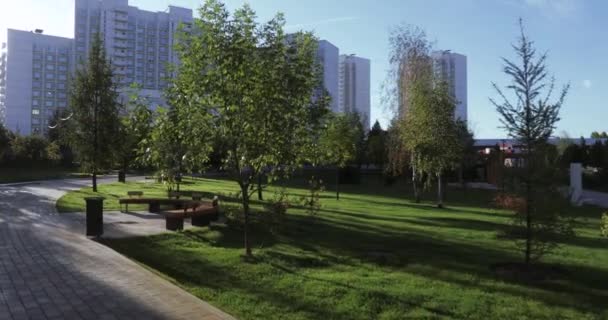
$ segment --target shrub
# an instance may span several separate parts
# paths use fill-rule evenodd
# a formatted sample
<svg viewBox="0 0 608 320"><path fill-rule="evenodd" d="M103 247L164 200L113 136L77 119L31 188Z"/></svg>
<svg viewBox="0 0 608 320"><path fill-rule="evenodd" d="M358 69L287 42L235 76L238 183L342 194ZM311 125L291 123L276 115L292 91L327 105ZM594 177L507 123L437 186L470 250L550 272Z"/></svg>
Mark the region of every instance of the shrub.
<svg viewBox="0 0 608 320"><path fill-rule="evenodd" d="M264 205L264 211L259 216L259 217L265 228L271 232L274 232L279 230L283 227L286 215L288 210L290 206L289 196L285 188L281 188L280 190L275 192L273 198L267 201Z"/></svg>
<svg viewBox="0 0 608 320"><path fill-rule="evenodd" d="M512 211L516 213L521 213L525 212L526 207L526 203L524 198L516 195L505 193L499 193L494 199L494 203L497 208L503 209Z"/></svg>
<svg viewBox="0 0 608 320"><path fill-rule="evenodd" d="M600 227L602 236L607 237L608 237L608 212L607 212L603 214L601 220L601 225Z"/></svg>
<svg viewBox="0 0 608 320"><path fill-rule="evenodd" d="M300 199L302 205L306 207L306 212L310 215L315 217L321 208L320 197L321 193L325 190L325 188L322 180L314 177L309 180L309 195L302 196Z"/></svg>

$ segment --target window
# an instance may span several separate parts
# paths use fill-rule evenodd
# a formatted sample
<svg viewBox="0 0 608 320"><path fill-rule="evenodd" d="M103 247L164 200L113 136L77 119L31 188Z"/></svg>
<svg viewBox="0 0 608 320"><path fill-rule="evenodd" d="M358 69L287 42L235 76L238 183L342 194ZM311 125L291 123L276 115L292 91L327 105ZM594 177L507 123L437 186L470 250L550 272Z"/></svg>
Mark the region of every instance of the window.
<svg viewBox="0 0 608 320"><path fill-rule="evenodd" d="M38 109L32 109L32 115L38 115L40 114L40 110Z"/></svg>
<svg viewBox="0 0 608 320"><path fill-rule="evenodd" d="M54 94L53 91L47 91L46 94L46 96L52 98Z"/></svg>
<svg viewBox="0 0 608 320"><path fill-rule="evenodd" d="M53 65L47 65L46 69L49 70L54 70L55 68L55 66Z"/></svg>
<svg viewBox="0 0 608 320"><path fill-rule="evenodd" d="M45 104L46 107L52 107L53 105L53 101L46 101Z"/></svg>
<svg viewBox="0 0 608 320"><path fill-rule="evenodd" d="M53 83L48 82L47 84L46 82L46 89L52 89L54 88Z"/></svg>
<svg viewBox="0 0 608 320"><path fill-rule="evenodd" d="M62 55L59 59L60 62L67 62L67 57L63 56Z"/></svg>
<svg viewBox="0 0 608 320"><path fill-rule="evenodd" d="M54 56L50 55L47 55L47 61L54 61Z"/></svg>
<svg viewBox="0 0 608 320"><path fill-rule="evenodd" d="M67 94L65 93L58 93L58 98L62 99L66 99L67 98Z"/></svg>
<svg viewBox="0 0 608 320"><path fill-rule="evenodd" d="M34 97L39 97L40 95L40 91L33 91L32 93Z"/></svg>
<svg viewBox="0 0 608 320"><path fill-rule="evenodd" d="M59 75L59 79L62 80L67 80L67 76L65 75Z"/></svg>
<svg viewBox="0 0 608 320"><path fill-rule="evenodd" d="M34 72L34 79L39 80L41 76L40 72Z"/></svg>
<svg viewBox="0 0 608 320"><path fill-rule="evenodd" d="M60 107L65 108L67 105L66 101L58 101L57 106Z"/></svg>
<svg viewBox="0 0 608 320"><path fill-rule="evenodd" d="M59 70L62 71L67 71L67 66L63 65L61 66L59 66Z"/></svg>
<svg viewBox="0 0 608 320"><path fill-rule="evenodd" d="M38 88L42 85L41 84L39 81L34 81L32 84L32 85L34 88Z"/></svg>
<svg viewBox="0 0 608 320"><path fill-rule="evenodd" d="M54 79L55 77L56 76L52 73L47 73L46 75L46 79Z"/></svg>
<svg viewBox="0 0 608 320"><path fill-rule="evenodd" d="M66 88L66 84L64 83L58 83L57 86L58 89L64 89Z"/></svg>
<svg viewBox="0 0 608 320"><path fill-rule="evenodd" d="M34 106L38 106L39 104L39 100L35 99L33 100L32 101L32 105Z"/></svg>
<svg viewBox="0 0 608 320"><path fill-rule="evenodd" d="M39 69L43 66L40 65L42 64L38 62L36 63L34 63L33 66L35 69Z"/></svg>
<svg viewBox="0 0 608 320"><path fill-rule="evenodd" d="M32 124L37 125L41 124L40 123L40 119L38 118L32 118Z"/></svg>

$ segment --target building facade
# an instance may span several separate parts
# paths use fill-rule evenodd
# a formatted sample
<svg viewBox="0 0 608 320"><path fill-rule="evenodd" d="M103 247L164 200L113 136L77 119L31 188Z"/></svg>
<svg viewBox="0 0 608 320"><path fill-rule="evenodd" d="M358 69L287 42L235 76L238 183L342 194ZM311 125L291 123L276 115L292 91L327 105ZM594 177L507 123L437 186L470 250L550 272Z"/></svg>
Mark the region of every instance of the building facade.
<svg viewBox="0 0 608 320"><path fill-rule="evenodd" d="M339 111L351 113L355 112L360 115L363 126L367 131L370 127L371 105L370 80L370 60L365 58L358 57L354 55L340 55L339 62Z"/></svg>
<svg viewBox="0 0 608 320"><path fill-rule="evenodd" d="M334 112L339 112L339 48L326 40L319 40L317 58L323 69L323 85L325 89L331 97L331 110Z"/></svg>
<svg viewBox="0 0 608 320"><path fill-rule="evenodd" d="M6 51L3 55L5 60L3 70L0 75L4 74L0 84L4 84L0 89L3 93L4 121L6 126L9 130L25 135L43 133L48 124L48 120L55 112L68 106L69 77L72 66L72 39L45 35L39 29L35 32L23 31L8 29Z"/></svg>
<svg viewBox="0 0 608 320"><path fill-rule="evenodd" d="M455 116L456 118L466 122L468 118L468 99L467 92L468 88L467 83L467 57L464 55L447 51L437 51L432 53L433 64L434 70L437 76L448 83L449 89L451 94L456 100Z"/></svg>
<svg viewBox="0 0 608 320"><path fill-rule="evenodd" d="M33 32L13 30L9 29L7 43L2 45L0 53L0 119L8 129L23 135L43 133L48 127L48 121L55 111L68 107L68 92L70 79L75 69L87 60L90 47L98 32L104 42L107 57L111 60L115 79L119 92L123 92L122 99L126 100L126 89L133 83L139 84L142 89L141 94L148 97L153 106L163 103L163 90L168 86L168 79L171 75L168 66L177 62L177 55L173 49L177 32L182 24L185 31L190 30L193 19L192 10L171 6L164 12L153 12L141 10L128 4L128 0L75 0L75 13L74 39L44 35L40 29Z"/></svg>
<svg viewBox="0 0 608 320"><path fill-rule="evenodd" d="M0 124L4 124L6 119L5 111L6 93L6 75L7 53L7 43L1 43L0 46Z"/></svg>
<svg viewBox="0 0 608 320"><path fill-rule="evenodd" d="M193 19L193 11L189 9L171 6L164 12L154 12L142 10L136 7L128 5L128 0L76 0L75 12L74 47L75 60L78 62L87 60L88 51L95 36L99 31L104 42L106 53L112 62L115 76L115 82L118 86L119 91L123 91L133 83L139 84L143 90L141 94L147 96L153 105L162 103L162 94L168 83L168 79L171 75L168 67L178 62L176 53L173 48L177 31L183 25L184 31L190 31Z"/></svg>

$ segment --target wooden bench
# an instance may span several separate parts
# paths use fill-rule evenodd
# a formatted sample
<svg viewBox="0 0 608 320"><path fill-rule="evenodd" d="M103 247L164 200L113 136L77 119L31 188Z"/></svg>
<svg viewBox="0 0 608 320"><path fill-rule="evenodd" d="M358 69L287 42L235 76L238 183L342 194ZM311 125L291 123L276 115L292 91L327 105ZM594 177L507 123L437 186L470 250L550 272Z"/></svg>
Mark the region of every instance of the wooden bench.
<svg viewBox="0 0 608 320"><path fill-rule="evenodd" d="M192 198L192 200L201 200L203 197L203 192L183 190L185 191L169 191L168 194L168 198L174 198L178 199L181 197Z"/></svg>
<svg viewBox="0 0 608 320"><path fill-rule="evenodd" d="M142 198L143 196L143 191L127 191L127 197L128 195L129 199L136 198ZM129 202L125 202L125 212L128 212L128 206ZM121 207L121 213L122 211L122 205Z"/></svg>
<svg viewBox="0 0 608 320"><path fill-rule="evenodd" d="M174 207L185 208L190 208L196 205L201 201L195 201L187 199L178 199L156 198L123 198L119 199L119 203L121 206L121 210L124 203L125 207L125 211L120 212L128 212L128 204L147 204L149 213L159 213L161 210L161 205L170 205Z"/></svg>
<svg viewBox="0 0 608 320"><path fill-rule="evenodd" d="M183 230L184 222L184 218L191 218L191 222L193 226L203 227L209 225L211 221L216 221L218 218L218 202L216 198L211 202L206 202L200 203L194 207L176 210L163 211L162 213L165 217L167 230L174 231Z"/></svg>

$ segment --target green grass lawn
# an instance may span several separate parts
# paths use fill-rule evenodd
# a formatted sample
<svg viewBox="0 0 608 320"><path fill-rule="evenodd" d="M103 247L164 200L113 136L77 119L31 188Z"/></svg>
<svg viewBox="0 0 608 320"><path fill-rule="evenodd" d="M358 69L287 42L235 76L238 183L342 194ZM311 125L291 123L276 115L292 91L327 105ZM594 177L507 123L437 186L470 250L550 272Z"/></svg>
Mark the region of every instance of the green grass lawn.
<svg viewBox="0 0 608 320"><path fill-rule="evenodd" d="M532 282L524 282L499 278L489 269L493 263L521 261L522 257L508 240L500 240L497 235L509 222L509 213L491 209L491 192L448 190L448 209L438 210L431 203L415 204L410 200L408 191L402 186L385 187L379 182L369 181L359 186L342 186L343 193L340 201L336 201L332 193L326 192L322 200L323 208L317 217L309 217L299 208L291 209L282 228L272 233L259 224L254 227L254 260L246 262L242 258L242 234L238 227L218 226L150 237L105 241L112 248L157 271L195 295L241 319L394 319L417 318L538 319L608 319L608 241L599 237L600 209L589 207L572 209L580 217L576 237L561 239L562 249L545 258L546 263L559 265L568 272L557 279ZM99 187L107 197L106 208L118 208L116 197L124 195L127 190L143 190L146 195L165 195L164 187L156 184L117 184ZM236 183L226 181L202 179L181 188L219 193L237 192ZM67 195L57 203L61 211L83 211L82 197L90 193L87 188ZM303 194L306 190L290 187L289 192L294 196ZM270 199L270 190L264 194Z"/></svg>

